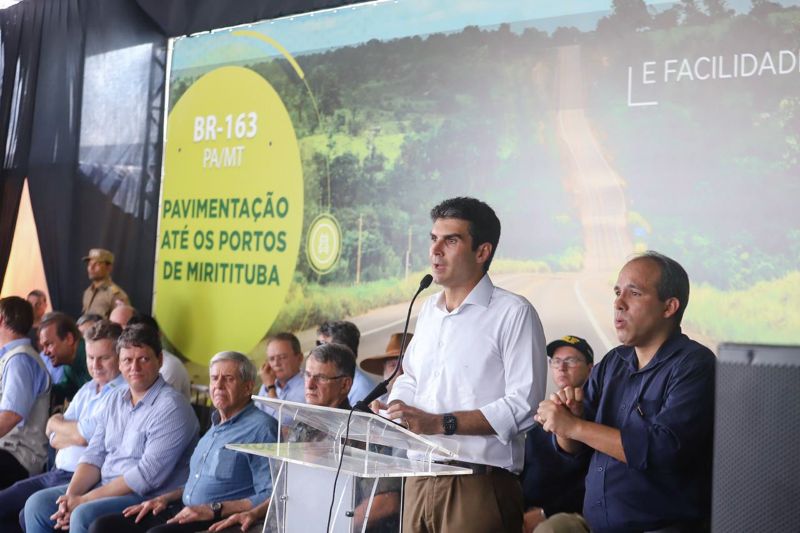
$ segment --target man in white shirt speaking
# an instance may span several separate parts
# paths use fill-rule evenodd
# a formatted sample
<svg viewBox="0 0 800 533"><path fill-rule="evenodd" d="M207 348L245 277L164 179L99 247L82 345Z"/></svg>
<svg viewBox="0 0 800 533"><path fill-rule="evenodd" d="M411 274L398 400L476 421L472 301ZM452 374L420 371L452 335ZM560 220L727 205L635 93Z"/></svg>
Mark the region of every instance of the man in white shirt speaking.
<svg viewBox="0 0 800 533"><path fill-rule="evenodd" d="M431 211L430 255L432 279L444 290L425 301L403 363L404 374L397 379L389 399L388 415L406 424L411 431L438 439L447 448L457 447L459 460L449 463L473 469L473 475L420 478L409 478L405 487L403 530L419 532L478 531L521 531L523 514L522 492L517 476L524 462L524 433L533 424L532 413L545 393L547 369L544 333L537 312L525 298L494 286L487 273L499 241L501 223L490 206L476 199L460 197L443 201Z"/></svg>

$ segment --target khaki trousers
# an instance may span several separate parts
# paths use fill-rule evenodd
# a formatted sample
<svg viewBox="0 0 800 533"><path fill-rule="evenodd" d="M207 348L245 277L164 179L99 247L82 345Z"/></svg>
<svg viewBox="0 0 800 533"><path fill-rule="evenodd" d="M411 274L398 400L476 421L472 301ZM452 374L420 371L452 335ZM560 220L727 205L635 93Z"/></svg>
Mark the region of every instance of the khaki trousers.
<svg viewBox="0 0 800 533"><path fill-rule="evenodd" d="M419 478L408 478L405 484L403 518L403 533L410 533L518 533L522 531L523 517L523 500L521 486L517 477L504 469L493 469L492 473Z"/></svg>

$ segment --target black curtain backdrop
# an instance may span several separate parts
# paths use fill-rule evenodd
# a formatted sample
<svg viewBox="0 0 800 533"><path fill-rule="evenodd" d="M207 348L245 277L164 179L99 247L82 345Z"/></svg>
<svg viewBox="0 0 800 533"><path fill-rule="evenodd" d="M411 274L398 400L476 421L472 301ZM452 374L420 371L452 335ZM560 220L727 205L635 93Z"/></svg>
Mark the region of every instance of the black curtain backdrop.
<svg viewBox="0 0 800 533"><path fill-rule="evenodd" d="M352 1L198 0L27 0L0 12L0 40L2 44L2 88L0 94L0 140L5 148L0 187L0 280L6 271L24 178L28 179L45 271L53 307L76 316L80 313L82 293L88 283L82 258L90 247L105 247L117 254L113 277L128 293L134 306L145 311L151 310L156 240L164 112L166 48L168 37L356 3Z"/></svg>
<svg viewBox="0 0 800 533"><path fill-rule="evenodd" d="M227 0L136 0L137 4L146 12L161 29L164 34L171 37L184 35L258 21L364 2L364 0Z"/></svg>
<svg viewBox="0 0 800 533"><path fill-rule="evenodd" d="M106 247L118 255L113 278L128 291L135 306L148 312L151 307L159 183L165 68L166 38L132 0L28 0L0 12L3 70L0 125L6 150L2 179L2 213L0 217L0 266L6 271L23 178L28 178L45 271L54 308L77 316L80 312L82 291L89 284L81 257L92 247ZM18 139L12 151L8 138Z"/></svg>
<svg viewBox="0 0 800 533"><path fill-rule="evenodd" d="M27 175L31 136L31 123L34 100L25 96L35 94L42 24L44 10L41 4L11 10L0 19L0 35L2 46L0 73L0 141L4 149L4 157L0 180L0 280L4 277L8 262L24 180Z"/></svg>

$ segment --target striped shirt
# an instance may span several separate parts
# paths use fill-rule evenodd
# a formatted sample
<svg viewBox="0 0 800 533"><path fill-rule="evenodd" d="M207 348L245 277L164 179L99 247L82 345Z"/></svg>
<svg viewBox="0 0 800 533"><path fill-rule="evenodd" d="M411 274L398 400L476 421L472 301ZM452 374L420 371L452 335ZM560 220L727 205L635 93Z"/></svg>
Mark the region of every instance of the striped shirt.
<svg viewBox="0 0 800 533"><path fill-rule="evenodd" d="M199 423L188 401L159 376L141 400L134 407L129 389L123 389L112 392L104 412L80 462L91 464L101 469L102 485L106 484L120 476L135 493L145 498L151 497L182 487L188 476L189 458L198 439Z"/></svg>

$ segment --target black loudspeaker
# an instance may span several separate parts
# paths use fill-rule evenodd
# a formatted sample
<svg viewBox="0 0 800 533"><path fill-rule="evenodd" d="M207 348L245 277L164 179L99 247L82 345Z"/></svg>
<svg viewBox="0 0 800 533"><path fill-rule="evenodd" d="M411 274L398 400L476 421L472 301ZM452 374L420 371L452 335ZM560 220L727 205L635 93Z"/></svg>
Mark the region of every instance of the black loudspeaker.
<svg viewBox="0 0 800 533"><path fill-rule="evenodd" d="M800 347L723 344L719 348L719 359L716 376L716 391L712 515L712 530L719 533L742 532L800 532Z"/></svg>

